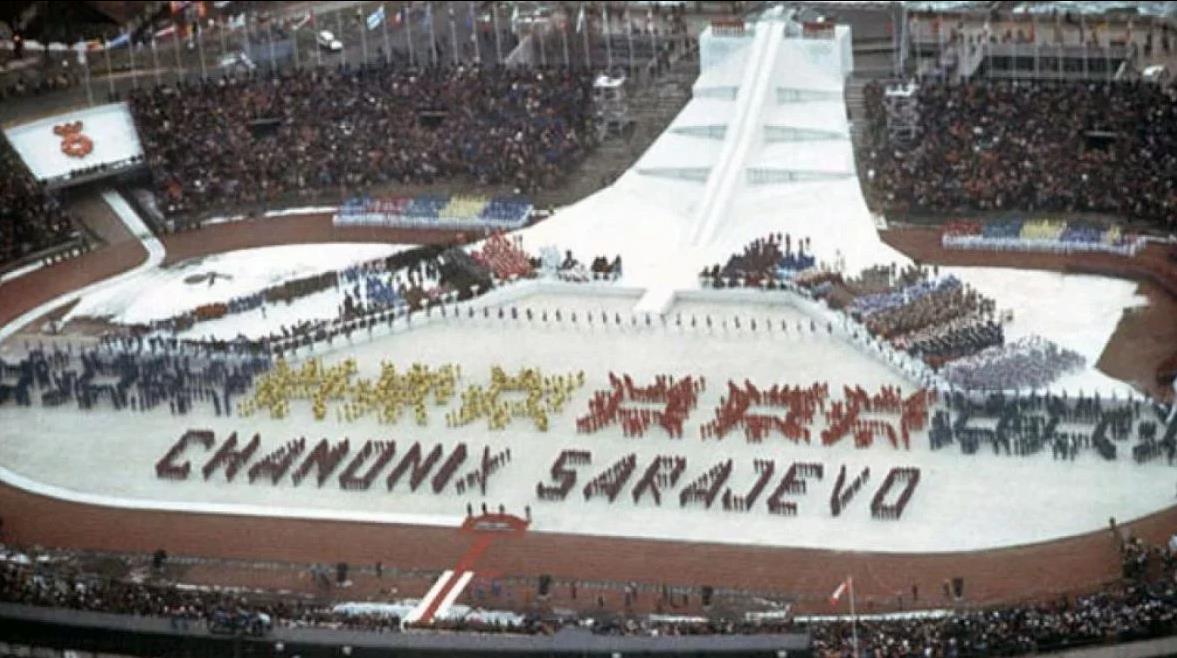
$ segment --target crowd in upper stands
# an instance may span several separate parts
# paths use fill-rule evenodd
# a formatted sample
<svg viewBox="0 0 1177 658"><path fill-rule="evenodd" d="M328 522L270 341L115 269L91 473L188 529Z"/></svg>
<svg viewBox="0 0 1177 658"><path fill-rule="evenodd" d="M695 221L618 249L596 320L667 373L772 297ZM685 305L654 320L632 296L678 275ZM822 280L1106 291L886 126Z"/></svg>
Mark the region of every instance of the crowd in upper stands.
<svg viewBox="0 0 1177 658"><path fill-rule="evenodd" d="M59 201L45 190L43 185L34 178L6 139L0 137L0 265L4 264L45 248L66 241L74 232L74 225Z"/></svg>
<svg viewBox="0 0 1177 658"><path fill-rule="evenodd" d="M28 75L22 74L8 77L0 81L0 100L45 94L70 88L80 83L82 75L71 72L68 67L58 69L48 63L39 70Z"/></svg>
<svg viewBox="0 0 1177 658"><path fill-rule="evenodd" d="M462 179L479 184L507 185L526 192L554 185L593 146L589 76L583 72L513 68L435 68L417 72L377 64L358 69L288 71L278 78L262 77L229 78L182 88L162 87L131 94L131 106L164 210L170 214L192 213L211 206L258 203L293 193L307 197L319 192L363 192L383 183L422 184L441 179Z"/></svg>
<svg viewBox="0 0 1177 658"><path fill-rule="evenodd" d="M1001 81L975 80L958 86L926 81L918 89L920 133L910 146L894 142L888 137L884 89L874 82L864 89L867 123L862 154L868 192L873 201L887 210L949 212L968 210L993 211L1011 210L1098 211L1172 227L1177 217L1177 87L1133 82L1019 84Z"/></svg>

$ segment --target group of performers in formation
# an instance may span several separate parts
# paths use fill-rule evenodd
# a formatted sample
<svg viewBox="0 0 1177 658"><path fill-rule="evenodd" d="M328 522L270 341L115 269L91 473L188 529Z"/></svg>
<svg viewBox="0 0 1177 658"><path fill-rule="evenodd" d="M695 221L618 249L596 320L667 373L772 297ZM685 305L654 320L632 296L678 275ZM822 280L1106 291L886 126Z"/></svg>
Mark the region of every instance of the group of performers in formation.
<svg viewBox="0 0 1177 658"><path fill-rule="evenodd" d="M146 412L166 405L172 415L187 414L202 405L217 416L230 415L233 398L246 395L256 378L271 368L271 359L266 353L231 345L220 347L172 340L127 336L103 341L55 341L26 347L26 356L14 363L0 362L0 404L10 401L22 406L32 406L38 393L42 407L57 407L73 401L80 410L93 410L104 402L119 411Z"/></svg>

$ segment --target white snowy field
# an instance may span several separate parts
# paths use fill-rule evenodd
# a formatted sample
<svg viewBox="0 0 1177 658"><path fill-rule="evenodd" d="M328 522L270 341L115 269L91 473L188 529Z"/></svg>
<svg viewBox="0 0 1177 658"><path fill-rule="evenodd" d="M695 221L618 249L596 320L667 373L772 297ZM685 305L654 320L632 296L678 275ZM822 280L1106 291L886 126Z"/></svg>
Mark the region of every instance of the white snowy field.
<svg viewBox="0 0 1177 658"><path fill-rule="evenodd" d="M233 298L251 294L288 280L343 268L368 260L387 256L412 247L408 245L364 243L335 243L331 244L279 246L233 251L185 261L168 267L155 268L125 282L84 298L71 310L66 319L78 317L101 317L124 323L137 323L166 318L209 303L226 302ZM271 328L284 321L277 316L290 315L302 319L318 316L309 313L316 307L309 301L296 310L287 305L267 307L267 314L275 310L275 317L269 319ZM330 304L328 318L336 313L337 302Z"/></svg>
<svg viewBox="0 0 1177 658"><path fill-rule="evenodd" d="M67 174L74 170L103 164L116 163L144 154L127 103L114 103L69 112L13 127L5 131L6 136L36 179L47 179ZM66 156L60 148L61 138L52 131L55 125L82 121L82 134L93 141L93 151L82 159Z"/></svg>
<svg viewBox="0 0 1177 658"><path fill-rule="evenodd" d="M1125 309L1147 304L1147 298L1136 293L1137 284L1132 281L1089 275L1067 274L1043 271L980 267L940 267L941 275L954 274L984 294L997 300L998 308L1013 311L1013 321L1005 326L1006 341L1011 342L1023 337L1037 335L1046 337L1064 348L1076 351L1084 357L1086 365L1082 371L1062 376L1051 385L1051 390L1124 397L1135 393L1131 384L1110 377L1095 368Z"/></svg>
<svg viewBox="0 0 1177 658"><path fill-rule="evenodd" d="M516 513L530 505L537 531L835 549L921 552L970 550L1028 543L1097 530L1112 516L1125 521L1167 507L1172 501L1173 470L1158 463L1139 465L1126 458L1107 463L1087 450L1074 462L1055 461L1049 456L963 455L954 446L932 453L924 433L913 436L910 450L896 449L883 439L867 449L855 449L850 439L826 448L815 439L823 425L820 414L813 424L814 445L794 444L777 435L751 445L737 432L720 441L700 439L699 427L713 417L727 380L801 385L828 380L832 400L841 399L841 384L859 384L871 391L884 383L914 390L888 367L823 331L809 332L808 317L785 305L693 303L671 309L671 314L771 320L775 329L696 326L587 326L585 314L624 310L626 297L539 296L514 303L520 311L564 308L562 320L438 319L408 331L348 346L345 340L319 355L329 364L354 355L362 377L374 378L383 359L398 365L460 363L461 386L488 384L490 367L496 364L511 372L530 365L549 375L585 371L587 381L544 433L521 417L500 431L489 430L484 421L447 429L444 415L458 408L458 397L445 407L429 407L428 424L381 425L370 416L346 423L330 410L325 421L314 421L308 403L295 401L287 419L216 417L204 402L188 417L173 417L165 410L145 413L0 407L0 464L12 475L56 488L54 494L122 504L256 514L328 517L443 525L459 523L467 503L503 504ZM245 467L231 483L220 472L206 483L197 473L214 452L192 445L180 458L193 464L193 476L182 482L156 479L154 465L189 427L214 430L218 446L234 430L242 442L258 432L263 443L251 464L289 440L305 435L309 444L349 437L354 455L365 440L396 440L398 453L369 491L342 491L333 477L320 489L307 480L295 487L288 474L277 484L247 484ZM704 376L708 387L687 420L684 439L671 439L655 426L642 438L625 438L617 426L586 436L575 432L575 418L586 413L591 392L606 388L608 372L630 373L640 385L660 374ZM494 453L510 448L513 460L489 479L487 495L457 494L452 481L441 495L431 492L428 478L415 493L403 481L390 493L382 479L416 440L426 449L466 442L470 455L457 474L474 469L485 445ZM735 469L726 486L741 495L754 484L753 459L774 459L777 471L753 509L740 513L678 504L678 492L710 467L731 458ZM868 505L890 467L922 468L922 478L901 521L872 520ZM765 503L791 462L820 462L826 471L823 481L810 481L808 495L785 497L799 505L797 517L770 516ZM676 486L664 491L661 507L648 496L635 505L630 491L655 456L685 456L687 468ZM548 472L562 449L591 450L592 464L578 467L578 484L563 503L538 500L536 484L552 484ZM613 505L598 497L586 502L579 490L594 476L630 452L637 454L637 469ZM870 466L871 478L839 518L831 516L828 501L839 466L845 464L851 477ZM570 324L570 311L578 311L577 326ZM778 330L782 319L790 323L788 332Z"/></svg>

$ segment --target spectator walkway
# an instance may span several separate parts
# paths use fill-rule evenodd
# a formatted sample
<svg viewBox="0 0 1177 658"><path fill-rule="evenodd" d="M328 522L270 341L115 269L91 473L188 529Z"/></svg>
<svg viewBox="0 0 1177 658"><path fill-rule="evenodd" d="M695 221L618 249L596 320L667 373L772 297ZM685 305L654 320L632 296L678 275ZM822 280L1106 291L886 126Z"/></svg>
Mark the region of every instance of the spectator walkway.
<svg viewBox="0 0 1177 658"><path fill-rule="evenodd" d="M112 209L136 241L146 252L146 259L135 268L117 275L94 282L84 288L69 290L25 312L15 319L8 320L0 330L0 344L30 323L63 305L116 283L126 280L158 266L164 261L165 249L121 196L113 191L105 191L102 198ZM79 267L78 263L68 263L67 267Z"/></svg>

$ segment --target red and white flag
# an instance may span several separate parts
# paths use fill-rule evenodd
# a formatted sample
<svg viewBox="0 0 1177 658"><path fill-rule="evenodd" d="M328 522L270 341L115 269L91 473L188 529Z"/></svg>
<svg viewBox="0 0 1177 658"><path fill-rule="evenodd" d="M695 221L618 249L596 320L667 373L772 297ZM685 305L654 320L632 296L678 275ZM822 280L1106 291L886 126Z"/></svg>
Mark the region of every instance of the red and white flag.
<svg viewBox="0 0 1177 658"><path fill-rule="evenodd" d="M831 605L836 605L843 595L848 589L852 589L852 578L847 576L847 579L841 582L831 595L830 600Z"/></svg>

